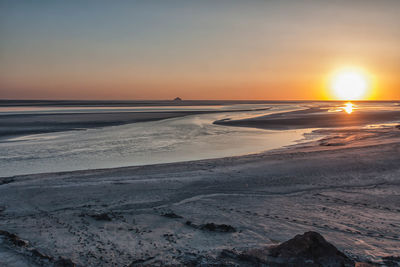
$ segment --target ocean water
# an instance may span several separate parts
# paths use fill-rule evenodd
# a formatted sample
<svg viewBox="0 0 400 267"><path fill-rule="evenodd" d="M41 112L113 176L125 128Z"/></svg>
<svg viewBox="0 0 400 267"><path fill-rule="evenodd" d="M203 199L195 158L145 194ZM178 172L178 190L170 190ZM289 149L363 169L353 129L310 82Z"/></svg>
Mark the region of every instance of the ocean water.
<svg viewBox="0 0 400 267"><path fill-rule="evenodd" d="M216 105L212 106L164 107L128 107L111 108L107 107L79 108L62 108L58 107L46 108L0 108L0 114L19 114L65 112L107 112L111 109L117 111L147 111L204 110L225 111L251 109L270 108L270 110L247 111L194 115L158 121L136 123L123 125L72 131L31 135L7 139L0 142L0 177L4 177L25 174L94 169L176 162L244 155L275 149L305 141L304 134L315 130L310 129L275 131L249 128L214 125L214 121L228 118L235 119L245 118L304 109L315 106L326 106L326 103L306 103L279 104ZM360 104L357 108L376 109L381 110L383 106L387 107L398 108L398 104ZM340 106L335 105L326 109L330 112L341 111Z"/></svg>
<svg viewBox="0 0 400 267"><path fill-rule="evenodd" d="M169 110L228 110L271 107L269 111L256 111L194 115L158 121L137 123L115 126L82 130L31 135L11 138L0 143L0 176L4 177L24 174L80 170L165 163L234 156L265 151L293 144L303 139L303 134L312 130L270 131L250 128L221 126L212 124L216 120L227 118L241 118L302 109L301 105L233 105L235 106L177 107L134 108L136 110L152 111ZM9 113L60 112L60 108L9 108L0 112ZM82 112L82 108L65 108L64 112ZM102 112L110 110L97 107L88 110L98 112ZM117 111L124 109L129 111L133 108L113 108Z"/></svg>

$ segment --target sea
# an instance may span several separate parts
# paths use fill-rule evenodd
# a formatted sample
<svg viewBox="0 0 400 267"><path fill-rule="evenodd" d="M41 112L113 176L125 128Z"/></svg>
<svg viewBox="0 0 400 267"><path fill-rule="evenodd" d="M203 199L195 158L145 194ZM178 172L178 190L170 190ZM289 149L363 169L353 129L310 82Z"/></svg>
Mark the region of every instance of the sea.
<svg viewBox="0 0 400 267"><path fill-rule="evenodd" d="M0 116L35 114L81 113L130 112L212 111L214 113L197 114L155 121L142 122L95 128L82 128L77 130L15 136L0 139L0 177L6 177L18 175L120 167L178 162L246 155L282 148L309 141L314 128L290 130L269 130L218 125L213 124L214 121L225 119L240 119L301 110L316 106L328 105L323 102L307 102L228 103L196 104L185 105L180 103L176 105L170 103L166 105L127 106L93 105L66 106L62 104L52 105L38 105L34 106L22 105L0 106ZM382 103L380 104L359 104L373 107L392 106L397 103ZM329 105L340 108L344 103L335 103Z"/></svg>

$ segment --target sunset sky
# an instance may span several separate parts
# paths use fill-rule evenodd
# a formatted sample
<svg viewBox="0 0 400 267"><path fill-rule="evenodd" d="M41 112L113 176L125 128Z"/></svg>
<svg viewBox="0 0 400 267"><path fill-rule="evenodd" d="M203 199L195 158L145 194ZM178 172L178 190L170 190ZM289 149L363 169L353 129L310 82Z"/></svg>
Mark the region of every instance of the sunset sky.
<svg viewBox="0 0 400 267"><path fill-rule="evenodd" d="M54 0L30 1L0 0L0 99L171 99L177 96L187 99L260 99L273 100L330 99L334 97L329 89L329 77L338 69L349 66L363 69L370 79L371 92L365 98L385 100L400 99L400 0L377 1L367 0L342 1L304 0L282 1L238 1L232 0L188 1L114 1Z"/></svg>

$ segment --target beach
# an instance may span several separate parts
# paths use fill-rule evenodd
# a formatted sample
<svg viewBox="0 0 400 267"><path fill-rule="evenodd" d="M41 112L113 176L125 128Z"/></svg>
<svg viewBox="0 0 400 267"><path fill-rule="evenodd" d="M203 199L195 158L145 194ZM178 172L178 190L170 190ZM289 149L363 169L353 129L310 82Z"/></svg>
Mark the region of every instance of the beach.
<svg viewBox="0 0 400 267"><path fill-rule="evenodd" d="M377 124L389 121L400 121L400 112L399 108L391 110L380 110L376 109L366 110L360 110L360 112L356 112L350 116L344 112L326 111L333 106L327 106L325 107L312 107L307 109L289 112L273 114L251 118L231 120L222 120L216 121L213 123L220 125L243 127L251 127L264 129L277 130L312 128L352 127L362 126L372 124Z"/></svg>
<svg viewBox="0 0 400 267"><path fill-rule="evenodd" d="M229 127L213 124L214 121L226 118L240 118L301 109L297 104L249 104L225 105L221 102L211 106L197 101L197 105L179 106L129 106L125 107L103 106L94 107L86 106L73 107L57 106L35 107L14 107L0 108L0 141L0 177L4 177L27 174L134 166L235 156L261 152L292 144L303 138L303 134L311 132L311 129L284 131L273 131L244 127Z"/></svg>
<svg viewBox="0 0 400 267"><path fill-rule="evenodd" d="M400 130L394 126L369 129L325 130L323 139L252 155L205 160L133 167L29 175L0 178L0 201L2 205L0 213L0 230L14 234L29 245L20 246L10 245L3 235L0 253L1 261L10 266L48 264L52 259L67 258L79 266L106 265L110 266L171 265L197 265L215 262L221 255L221 251L242 251L248 249L258 249L280 243L307 231L316 231L355 261L382 262L383 257L399 256L400 194ZM221 228L206 228L209 224L226 225Z"/></svg>
<svg viewBox="0 0 400 267"><path fill-rule="evenodd" d="M400 0L364 1L124 1L0 1L0 267L376 267L400 267Z"/></svg>
<svg viewBox="0 0 400 267"><path fill-rule="evenodd" d="M153 103L133 104L121 107L121 104L111 104L99 106L102 102L99 104L84 103L79 105L74 102L70 103L63 103L61 106L56 104L42 106L38 104L26 107L17 105L24 103L17 102L14 104L10 103L6 106L0 102L0 140L7 138L36 134L59 132L114 126L143 122L156 121L186 116L200 114L226 113L233 112L262 110L266 110L269 108L240 109L230 110L218 110L219 106L212 108L207 108L207 102L202 101L193 103L185 101L185 106L179 110L180 106L171 101L164 101L168 103L161 102L162 106L157 106L158 102ZM204 108L193 107L196 103L201 105ZM175 109L168 109L169 105L174 105ZM216 103L221 105L221 101ZM13 108L16 108L16 113Z"/></svg>

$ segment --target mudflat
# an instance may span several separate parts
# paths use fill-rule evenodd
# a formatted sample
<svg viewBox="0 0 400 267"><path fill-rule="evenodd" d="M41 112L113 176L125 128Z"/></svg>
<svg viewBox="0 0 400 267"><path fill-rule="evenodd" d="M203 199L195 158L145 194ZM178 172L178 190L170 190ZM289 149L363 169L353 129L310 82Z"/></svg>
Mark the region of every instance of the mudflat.
<svg viewBox="0 0 400 267"><path fill-rule="evenodd" d="M344 127L348 127L361 126L371 124L377 124L386 122L399 121L400 119L400 110L363 110L355 112L349 116L349 115L344 112L328 112L327 109L316 107L297 111L274 114L237 120L221 120L214 122L215 124L228 126L249 127L274 130L296 129L309 128L321 128Z"/></svg>
<svg viewBox="0 0 400 267"><path fill-rule="evenodd" d="M398 256L400 244L399 237L400 211L400 130L394 126L374 129L327 130L325 139L283 149L258 154L236 157L158 165L30 175L0 178L0 230L13 234L28 244L19 247L7 245L4 236L0 248L0 259L7 264L29 264L33 266L47 263L39 254L55 259L61 258L70 260L80 266L111 265L124 266L132 264L172 265L214 262L223 251L240 251L260 248L280 243L306 231L317 231L353 260L381 262L383 257Z"/></svg>

